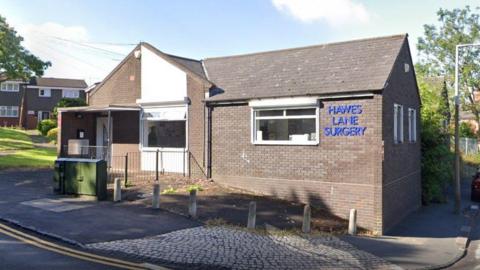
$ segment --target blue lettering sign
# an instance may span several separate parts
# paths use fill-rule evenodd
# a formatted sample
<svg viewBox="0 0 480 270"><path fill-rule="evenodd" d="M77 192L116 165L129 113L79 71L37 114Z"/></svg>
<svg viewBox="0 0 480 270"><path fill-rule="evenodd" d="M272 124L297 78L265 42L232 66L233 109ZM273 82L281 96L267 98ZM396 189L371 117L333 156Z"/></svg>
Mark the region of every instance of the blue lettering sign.
<svg viewBox="0 0 480 270"><path fill-rule="evenodd" d="M355 104L353 105L332 105L328 107L328 114L333 116L331 121L332 127L324 127L324 136L331 136L335 137L340 136L364 136L366 131L367 127L363 126L359 126L359 119L358 115L363 113L362 105Z"/></svg>

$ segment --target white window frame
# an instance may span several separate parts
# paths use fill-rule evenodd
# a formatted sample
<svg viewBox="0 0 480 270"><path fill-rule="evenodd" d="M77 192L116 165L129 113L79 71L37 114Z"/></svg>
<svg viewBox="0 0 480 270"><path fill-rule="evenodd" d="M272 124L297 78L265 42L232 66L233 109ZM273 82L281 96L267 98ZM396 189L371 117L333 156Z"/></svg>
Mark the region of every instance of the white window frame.
<svg viewBox="0 0 480 270"><path fill-rule="evenodd" d="M403 105L397 104L395 102L394 107L394 111L393 115L394 121L393 126L394 124L394 136L393 136L395 144L399 144L404 142L404 130L403 132L404 127L403 122L404 124L403 113ZM398 123L398 119L397 114L400 114L400 123ZM398 138L398 134L400 134L400 138Z"/></svg>
<svg viewBox="0 0 480 270"><path fill-rule="evenodd" d="M51 112L49 111L38 111L37 114L37 122L41 122L43 120L50 119L51 115ZM43 118L43 113L48 113L48 118Z"/></svg>
<svg viewBox="0 0 480 270"><path fill-rule="evenodd" d="M142 152L156 151L156 150L172 152L183 152L188 151L189 134L188 123L188 105L181 106L170 106L148 107L144 107L140 115L139 127L140 131L140 139L139 150ZM181 148L163 147L148 147L148 142L145 136L147 136L148 132L147 128L148 124L146 123L149 121L185 121L185 133L185 147ZM181 118L175 117L171 118L159 117L161 118L153 117L147 117L145 114L149 112L155 112L156 109L159 109L164 112L170 108L179 110L182 106L185 111L185 116Z"/></svg>
<svg viewBox="0 0 480 270"><path fill-rule="evenodd" d="M41 97L51 97L51 89L47 88L39 88L38 92L38 96ZM44 91L43 94L44 92L43 96L41 93L42 93L42 91Z"/></svg>
<svg viewBox="0 0 480 270"><path fill-rule="evenodd" d="M255 145L318 145L319 143L320 132L319 121L319 106L302 106L300 107L280 107L258 108L251 108L251 143ZM268 120L281 119L315 119L316 136L315 141L299 142L292 141L286 140L257 140L256 135L256 131L257 127L256 124L256 120ZM286 110L290 110L293 109L315 109L315 115L304 115L286 116ZM283 116L271 116L257 117L256 114L257 111L267 111L269 110L283 110Z"/></svg>
<svg viewBox="0 0 480 270"><path fill-rule="evenodd" d="M17 106L0 106L0 117L17 118L19 113L19 107ZM8 112L10 107L10 114L8 114ZM5 111L5 114L2 114L2 111ZM15 114L12 113L15 112Z"/></svg>
<svg viewBox="0 0 480 270"><path fill-rule="evenodd" d="M64 89L62 91L62 97L65 98L79 98L80 96L80 90Z"/></svg>
<svg viewBox="0 0 480 270"><path fill-rule="evenodd" d="M417 134L416 115L416 110L412 108L408 108L408 112L409 130L409 142L411 143L415 143L417 140Z"/></svg>
<svg viewBox="0 0 480 270"><path fill-rule="evenodd" d="M16 82L12 82L6 81L0 83L0 91L5 92L19 92L20 88L20 83ZM11 89L7 89L10 88L7 86L11 86Z"/></svg>

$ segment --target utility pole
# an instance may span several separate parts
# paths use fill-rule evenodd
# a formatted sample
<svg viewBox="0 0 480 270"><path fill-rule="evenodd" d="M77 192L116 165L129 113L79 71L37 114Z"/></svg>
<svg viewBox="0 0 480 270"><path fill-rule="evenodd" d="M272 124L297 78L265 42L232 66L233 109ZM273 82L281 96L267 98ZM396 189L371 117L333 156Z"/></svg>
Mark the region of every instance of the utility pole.
<svg viewBox="0 0 480 270"><path fill-rule="evenodd" d="M459 49L463 47L469 47L480 46L480 43L476 44L460 44L456 45L455 56L455 117L455 150L455 171L454 175L455 179L455 208L454 210L455 214L459 214L461 209L461 190L460 167L460 160L459 137L459 115L460 105L459 82Z"/></svg>
<svg viewBox="0 0 480 270"><path fill-rule="evenodd" d="M455 160L454 167L455 171L454 175L455 179L455 204L454 214L460 214L461 205L460 170L460 161L459 138L459 112L460 102L458 82L459 78L458 77L458 71L459 49L461 45L457 45L455 53L455 95L454 99L455 105L455 127L454 131L455 147Z"/></svg>

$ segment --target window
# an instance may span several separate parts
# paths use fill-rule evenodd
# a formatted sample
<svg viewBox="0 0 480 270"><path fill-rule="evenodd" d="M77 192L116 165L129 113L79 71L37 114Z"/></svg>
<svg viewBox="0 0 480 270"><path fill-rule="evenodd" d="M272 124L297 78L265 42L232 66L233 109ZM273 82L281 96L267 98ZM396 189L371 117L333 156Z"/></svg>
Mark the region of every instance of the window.
<svg viewBox="0 0 480 270"><path fill-rule="evenodd" d="M62 93L62 97L67 98L79 98L79 90L63 90Z"/></svg>
<svg viewBox="0 0 480 270"><path fill-rule="evenodd" d="M46 111L38 111L37 115L38 121L39 122L46 119L50 119L50 112Z"/></svg>
<svg viewBox="0 0 480 270"><path fill-rule="evenodd" d="M174 121L156 121L146 120L144 126L146 130L145 131L144 146L149 147L176 148L185 148L186 144L186 120Z"/></svg>
<svg viewBox="0 0 480 270"><path fill-rule="evenodd" d="M0 106L0 117L18 117L18 106Z"/></svg>
<svg viewBox="0 0 480 270"><path fill-rule="evenodd" d="M2 82L0 85L0 91L11 92L18 92L20 84L19 83L9 82Z"/></svg>
<svg viewBox="0 0 480 270"><path fill-rule="evenodd" d="M254 109L252 114L253 118L252 123L253 124L252 133L253 143L260 144L317 144L319 131L318 122L318 108L293 108L291 109L276 109L262 110Z"/></svg>
<svg viewBox="0 0 480 270"><path fill-rule="evenodd" d="M403 106L398 104L394 104L394 142L397 143L403 143Z"/></svg>
<svg viewBox="0 0 480 270"><path fill-rule="evenodd" d="M39 91L39 96L42 97L50 97L51 95L51 89L40 88Z"/></svg>
<svg viewBox="0 0 480 270"><path fill-rule="evenodd" d="M416 110L411 108L409 108L408 111L408 115L409 133L409 141L413 143L416 142Z"/></svg>

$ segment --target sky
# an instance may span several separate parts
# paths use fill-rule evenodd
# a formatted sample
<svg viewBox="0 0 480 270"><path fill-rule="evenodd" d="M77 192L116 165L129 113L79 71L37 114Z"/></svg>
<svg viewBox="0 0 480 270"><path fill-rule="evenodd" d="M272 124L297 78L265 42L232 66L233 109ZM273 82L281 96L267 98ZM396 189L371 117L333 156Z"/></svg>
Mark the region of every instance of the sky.
<svg viewBox="0 0 480 270"><path fill-rule="evenodd" d="M448 9L480 6L480 0L255 0L188 0L151 0L0 0L0 15L24 37L23 45L43 60L48 60L52 63L43 76L84 79L89 83L100 81L141 41L147 42L164 52L196 59L304 46L362 38L408 33L414 61L417 59L416 42L423 33L423 24L437 24L436 12L441 8Z"/></svg>

